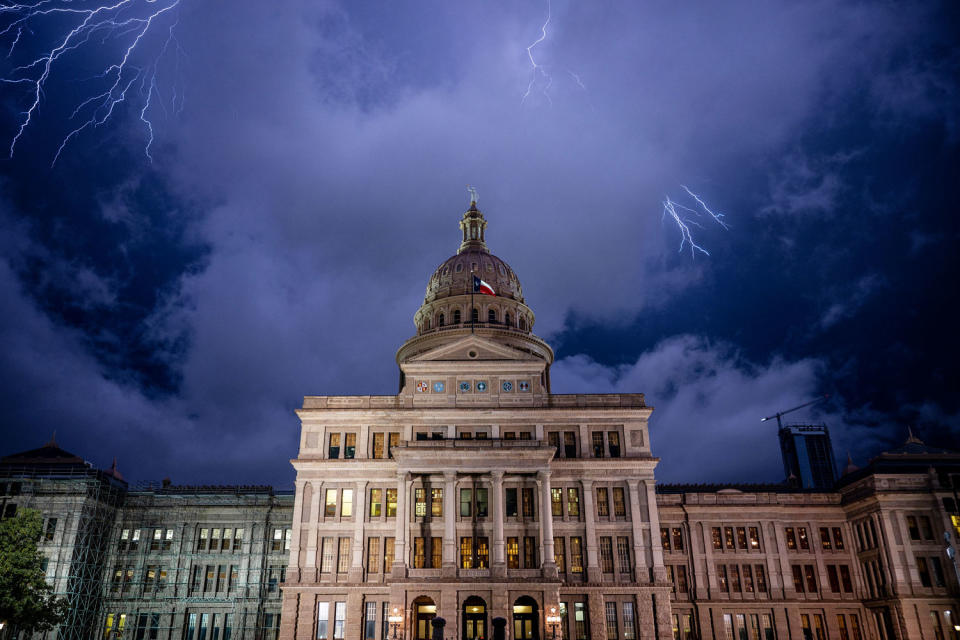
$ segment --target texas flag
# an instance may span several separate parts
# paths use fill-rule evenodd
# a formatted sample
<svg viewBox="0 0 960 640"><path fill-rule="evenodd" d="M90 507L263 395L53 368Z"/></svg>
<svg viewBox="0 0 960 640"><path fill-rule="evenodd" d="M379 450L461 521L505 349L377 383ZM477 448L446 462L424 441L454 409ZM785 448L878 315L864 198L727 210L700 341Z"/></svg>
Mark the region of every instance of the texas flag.
<svg viewBox="0 0 960 640"><path fill-rule="evenodd" d="M475 293L479 293L488 295L492 296L496 296L495 292L492 286L481 279L475 275L473 277L473 290Z"/></svg>

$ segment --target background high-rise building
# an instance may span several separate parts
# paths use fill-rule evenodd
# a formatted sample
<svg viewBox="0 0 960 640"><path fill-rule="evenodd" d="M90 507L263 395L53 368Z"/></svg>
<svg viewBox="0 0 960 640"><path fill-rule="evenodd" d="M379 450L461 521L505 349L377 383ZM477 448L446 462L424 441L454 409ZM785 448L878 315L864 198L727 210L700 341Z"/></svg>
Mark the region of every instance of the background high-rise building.
<svg viewBox="0 0 960 640"><path fill-rule="evenodd" d="M837 477L835 460L828 428L824 425L795 424L781 426L778 431L786 478L791 482L795 482L798 487L824 489L832 487Z"/></svg>

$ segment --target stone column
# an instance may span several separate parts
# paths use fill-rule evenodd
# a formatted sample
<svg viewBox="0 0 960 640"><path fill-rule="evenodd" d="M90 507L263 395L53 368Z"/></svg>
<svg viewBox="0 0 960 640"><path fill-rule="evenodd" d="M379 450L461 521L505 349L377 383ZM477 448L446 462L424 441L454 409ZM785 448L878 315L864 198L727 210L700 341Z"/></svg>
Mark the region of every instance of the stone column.
<svg viewBox="0 0 960 640"><path fill-rule="evenodd" d="M583 495L582 506L582 514L585 520L586 528L587 568L587 581L593 583L601 582L602 577L598 556L598 542L595 525L595 510L592 490L593 484L592 480L581 480Z"/></svg>
<svg viewBox="0 0 960 640"><path fill-rule="evenodd" d="M323 482L312 482L312 495L310 507L311 521L308 531L307 550L304 565L301 571L301 579L308 582L316 582L319 576L317 550L319 530L319 523L322 517L320 509L323 486Z"/></svg>
<svg viewBox="0 0 960 640"><path fill-rule="evenodd" d="M358 481L355 488L354 509L354 531L352 555L352 563L349 575L350 582L360 582L363 578L363 563L365 547L365 520L366 513L365 502L367 481Z"/></svg>
<svg viewBox="0 0 960 640"><path fill-rule="evenodd" d="M287 580L292 583L299 582L300 578L300 572L301 550L302 546L301 537L301 531L304 527L303 509L304 495L304 490L308 483L307 481L297 481L295 485L296 492L294 509L291 548L291 556L289 562L287 573Z"/></svg>
<svg viewBox="0 0 960 640"><path fill-rule="evenodd" d="M554 578L558 576L558 571L555 559L553 532L551 492L551 474L549 470L540 470L537 475L536 481L540 492L540 504L541 558L544 577L549 578Z"/></svg>
<svg viewBox="0 0 960 640"><path fill-rule="evenodd" d="M645 482L647 493L647 502L649 516L651 541L651 546L653 561L653 570L654 580L658 582L665 582L667 578L664 563L663 548L659 543L660 527L658 507L657 507L655 490L653 479Z"/></svg>
<svg viewBox="0 0 960 640"><path fill-rule="evenodd" d="M629 500L633 539L635 581L645 583L649 581L650 576L646 561L646 550L644 542L642 526L642 517L640 507L640 481L636 479L628 479Z"/></svg>
<svg viewBox="0 0 960 640"><path fill-rule="evenodd" d="M492 505L494 519L493 552L492 569L494 577L506 577L506 569L504 529L504 511L503 482L504 472L500 470L491 471L493 496Z"/></svg>
<svg viewBox="0 0 960 640"><path fill-rule="evenodd" d="M444 532L442 574L446 577L455 577L457 568L456 524L458 515L456 508L456 471L444 471Z"/></svg>
<svg viewBox="0 0 960 640"><path fill-rule="evenodd" d="M397 578L405 577L406 573L407 551L406 536L408 528L407 501L410 484L409 473L405 471L398 471L397 478L398 487L394 561L392 569L392 577Z"/></svg>

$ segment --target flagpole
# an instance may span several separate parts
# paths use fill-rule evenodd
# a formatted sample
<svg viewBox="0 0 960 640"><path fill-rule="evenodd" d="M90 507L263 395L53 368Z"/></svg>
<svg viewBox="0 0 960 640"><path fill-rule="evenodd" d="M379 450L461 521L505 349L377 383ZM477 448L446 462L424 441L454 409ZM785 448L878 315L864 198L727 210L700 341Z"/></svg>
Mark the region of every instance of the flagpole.
<svg viewBox="0 0 960 640"><path fill-rule="evenodd" d="M471 316L471 333L474 334L474 313L475 309L474 304L474 291L476 287L474 271L471 269L470 293L471 291L471 306L470 310Z"/></svg>

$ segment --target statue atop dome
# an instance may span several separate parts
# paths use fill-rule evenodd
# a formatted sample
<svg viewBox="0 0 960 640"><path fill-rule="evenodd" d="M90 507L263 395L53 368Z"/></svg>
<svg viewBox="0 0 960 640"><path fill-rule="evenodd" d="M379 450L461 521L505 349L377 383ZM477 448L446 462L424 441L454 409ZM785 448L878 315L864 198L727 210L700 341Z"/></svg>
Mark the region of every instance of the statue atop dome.
<svg viewBox="0 0 960 640"><path fill-rule="evenodd" d="M470 204L475 204L479 201L479 196L477 190L474 186L468 184L467 189L470 194Z"/></svg>

